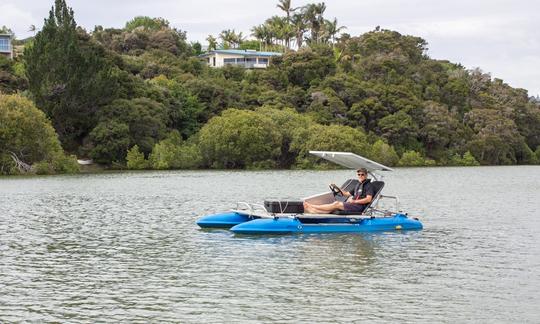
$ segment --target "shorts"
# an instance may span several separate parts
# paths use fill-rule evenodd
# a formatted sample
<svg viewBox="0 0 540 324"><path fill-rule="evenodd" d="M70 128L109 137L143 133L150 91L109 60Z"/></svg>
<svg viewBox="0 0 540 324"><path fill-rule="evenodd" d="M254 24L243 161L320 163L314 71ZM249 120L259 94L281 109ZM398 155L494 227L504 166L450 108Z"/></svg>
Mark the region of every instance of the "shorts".
<svg viewBox="0 0 540 324"><path fill-rule="evenodd" d="M345 202L343 203L344 207L344 210L350 212L356 212L360 213L363 212L366 207L366 205L362 204L357 204Z"/></svg>

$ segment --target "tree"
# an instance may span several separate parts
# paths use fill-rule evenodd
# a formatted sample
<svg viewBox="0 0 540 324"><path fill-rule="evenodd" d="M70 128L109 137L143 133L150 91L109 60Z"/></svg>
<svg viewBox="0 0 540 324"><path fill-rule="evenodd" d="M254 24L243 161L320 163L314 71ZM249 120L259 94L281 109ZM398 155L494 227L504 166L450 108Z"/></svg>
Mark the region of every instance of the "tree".
<svg viewBox="0 0 540 324"><path fill-rule="evenodd" d="M288 22L290 22L290 17L291 13L295 11L297 9L291 7L291 0L278 0L278 4L277 7L286 13L287 21Z"/></svg>
<svg viewBox="0 0 540 324"><path fill-rule="evenodd" d="M92 157L99 163L124 162L126 153L133 145L138 145L141 151L146 154L150 153L155 143L164 137L166 132L167 112L163 105L148 98L136 98L131 100L119 99L106 106L100 111L99 118L100 121L90 134L90 139L93 146L91 153Z"/></svg>
<svg viewBox="0 0 540 324"><path fill-rule="evenodd" d="M304 39L304 33L306 32L308 25L307 27L307 22L305 16L302 14L294 14L291 20L297 49L299 49L302 47Z"/></svg>
<svg viewBox="0 0 540 324"><path fill-rule="evenodd" d="M73 10L66 6L65 0L56 0L42 29L36 36L32 46L26 47L24 57L26 65L26 73L29 83L29 90L38 107L43 110L52 121L62 143L70 150L75 150L85 137L96 124L96 114L102 106L114 99L116 85L111 73L111 64L107 61L103 48L91 42L89 38L84 31L78 30L74 18Z"/></svg>
<svg viewBox="0 0 540 324"><path fill-rule="evenodd" d="M309 40L310 43L320 43L320 34L322 27L324 23L324 18L323 16L326 9L326 6L324 2L321 3L313 4L309 4L304 7L303 8L302 12L310 27L311 31L311 37Z"/></svg>
<svg viewBox="0 0 540 324"><path fill-rule="evenodd" d="M433 165L435 161L431 160L428 160L424 159L420 153L412 150L404 152L401 158L398 163L399 166L420 166Z"/></svg>
<svg viewBox="0 0 540 324"><path fill-rule="evenodd" d="M36 108L30 100L19 95L0 95L0 174L18 173L23 170L30 171L26 166L41 163L40 170L47 171L42 173L69 172L75 172L79 169L74 158L65 156L57 136L43 112Z"/></svg>
<svg viewBox="0 0 540 324"><path fill-rule="evenodd" d="M198 167L201 162L201 157L199 149L194 145L182 142L182 139L177 131L172 131L165 139L157 143L156 143L148 160L153 169L193 169Z"/></svg>
<svg viewBox="0 0 540 324"><path fill-rule="evenodd" d="M138 16L127 22L125 26L125 30L129 31L133 31L135 29L140 28L148 30L152 30L155 31L169 28L169 22L162 18L153 18L146 16Z"/></svg>
<svg viewBox="0 0 540 324"><path fill-rule="evenodd" d="M208 43L208 51L215 50L217 47L217 40L214 36L210 35L207 36L206 40Z"/></svg>
<svg viewBox="0 0 540 324"><path fill-rule="evenodd" d="M248 111L233 109L228 109L219 116L213 118L203 127L199 133L199 146L206 166L214 168L234 168L255 167L260 163L269 161L273 161L279 156L281 145L281 135L278 130L278 126L272 122L270 118L252 111Z"/></svg>
<svg viewBox="0 0 540 324"><path fill-rule="evenodd" d="M27 81L24 75L24 71L18 71L18 67L22 67L22 64L8 58L0 54L0 93L10 94L15 93L19 91L25 90L27 86Z"/></svg>
<svg viewBox="0 0 540 324"><path fill-rule="evenodd" d="M368 144L367 137L363 131L346 126L334 125L325 126L316 124L308 128L298 130L291 145L292 149L298 152L296 167L305 168L313 167L318 160L309 155L309 150L334 151L342 151L345 146L348 151L367 157L370 153L370 145Z"/></svg>
<svg viewBox="0 0 540 324"><path fill-rule="evenodd" d="M369 156L371 159L385 165L392 166L396 165L399 161L399 157L393 147L383 141L379 139L375 142L371 148L371 152Z"/></svg>
<svg viewBox="0 0 540 324"><path fill-rule="evenodd" d="M126 160L127 164L127 168L131 170L140 170L148 168L148 162L145 158L144 154L140 151L138 145L134 145L127 153Z"/></svg>
<svg viewBox="0 0 540 324"><path fill-rule="evenodd" d="M338 26L337 18L335 18L331 21L329 20L325 20L324 25L324 29L327 36L331 41L333 45L334 44L335 44L336 35L346 28L345 26Z"/></svg>

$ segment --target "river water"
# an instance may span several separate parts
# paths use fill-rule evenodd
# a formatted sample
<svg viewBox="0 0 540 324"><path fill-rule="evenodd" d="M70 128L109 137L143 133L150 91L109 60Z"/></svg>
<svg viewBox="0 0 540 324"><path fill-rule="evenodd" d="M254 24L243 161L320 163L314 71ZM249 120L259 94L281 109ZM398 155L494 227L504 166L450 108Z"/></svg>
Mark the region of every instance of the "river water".
<svg viewBox="0 0 540 324"><path fill-rule="evenodd" d="M358 234L323 234L276 236L239 236L225 230L200 230L194 222L202 215L228 209L237 201L261 202L266 198L298 198L325 191L329 182L339 183L355 175L350 171L195 171L143 172L19 178L0 178L0 322L139 322L226 323L359 322L491 322L540 323L540 166L514 167L432 168L403 168L385 176L385 193L399 195L402 209L419 218L424 224L423 231Z"/></svg>

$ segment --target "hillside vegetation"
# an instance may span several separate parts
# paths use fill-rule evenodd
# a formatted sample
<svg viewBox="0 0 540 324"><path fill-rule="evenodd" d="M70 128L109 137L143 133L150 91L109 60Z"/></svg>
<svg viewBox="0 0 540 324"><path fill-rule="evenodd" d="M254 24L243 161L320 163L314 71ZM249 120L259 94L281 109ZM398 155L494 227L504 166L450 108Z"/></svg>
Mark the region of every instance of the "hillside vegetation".
<svg viewBox="0 0 540 324"><path fill-rule="evenodd" d="M27 96L48 118L40 121L44 130L52 124L64 151L110 166L135 169L201 168L310 168L320 166L319 162L309 157L308 150L328 150L351 151L390 165L469 165L534 164L540 161L540 105L529 97L526 90L514 88L478 69L468 70L459 64L430 58L427 54L427 42L421 38L379 28L358 36L341 33L337 21L324 19L324 4L312 4L292 10L289 1L280 1L279 5L287 15L282 17L274 16L252 30L255 40L249 40L232 30L225 30L217 38L209 35L209 47L233 47L283 51L282 57L273 57L271 67L263 70L246 70L239 67L209 68L197 55L201 53L201 44L187 42L187 33L171 27L163 18L136 17L120 29L97 27L90 33L77 26L72 12L63 0L57 0L41 31L25 45L24 55L13 61L0 58L0 90L5 98L29 106L20 96ZM3 139L14 130L5 130L0 145L0 172L13 174L10 141ZM30 164L38 161L21 148L16 158ZM0 105L0 117L6 114L6 105Z"/></svg>

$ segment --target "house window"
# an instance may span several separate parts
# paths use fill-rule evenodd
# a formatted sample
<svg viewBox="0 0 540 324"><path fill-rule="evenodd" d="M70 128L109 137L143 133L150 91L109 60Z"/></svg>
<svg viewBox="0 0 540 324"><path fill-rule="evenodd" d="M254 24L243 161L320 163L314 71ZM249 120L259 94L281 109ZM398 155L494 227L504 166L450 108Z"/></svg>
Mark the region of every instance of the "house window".
<svg viewBox="0 0 540 324"><path fill-rule="evenodd" d="M0 51L7 51L5 52L11 51L10 46L10 42L8 38L0 38Z"/></svg>
<svg viewBox="0 0 540 324"><path fill-rule="evenodd" d="M258 63L261 64L268 64L268 58L258 58Z"/></svg>
<svg viewBox="0 0 540 324"><path fill-rule="evenodd" d="M245 58L237 58L236 61L238 63L242 63L242 65L245 61Z"/></svg>
<svg viewBox="0 0 540 324"><path fill-rule="evenodd" d="M246 62L249 63L256 63L256 58L246 58Z"/></svg>
<svg viewBox="0 0 540 324"><path fill-rule="evenodd" d="M224 58L224 64L234 64L236 63L236 59L234 58Z"/></svg>

